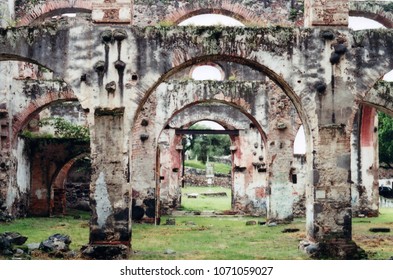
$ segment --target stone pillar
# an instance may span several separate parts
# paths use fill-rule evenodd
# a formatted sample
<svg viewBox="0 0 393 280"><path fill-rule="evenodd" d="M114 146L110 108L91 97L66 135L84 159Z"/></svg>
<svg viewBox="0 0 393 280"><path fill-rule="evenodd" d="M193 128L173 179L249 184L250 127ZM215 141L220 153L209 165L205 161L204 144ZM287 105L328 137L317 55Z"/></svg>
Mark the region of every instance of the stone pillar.
<svg viewBox="0 0 393 280"><path fill-rule="evenodd" d="M291 175L293 155L293 138L290 134L289 130L284 123L280 123L275 130L268 137L268 163L269 167L268 172L268 178L270 191L269 200L268 220L273 221L291 221L293 218L293 191L291 179Z"/></svg>
<svg viewBox="0 0 393 280"><path fill-rule="evenodd" d="M253 129L239 130L239 137L234 137L232 144L233 156L233 187L232 191L233 199L232 203L233 207L233 210L253 215L259 215L266 216L266 198L266 171L264 145L260 133L256 128L252 128Z"/></svg>
<svg viewBox="0 0 393 280"><path fill-rule="evenodd" d="M159 158L160 170L159 178L160 210L161 214L165 215L169 214L178 207L180 206L181 192L181 181L180 177L182 174L182 135L175 135L175 129L164 129L159 140L159 148L160 154Z"/></svg>
<svg viewBox="0 0 393 280"><path fill-rule="evenodd" d="M357 245L351 240L352 236L351 187L349 182L350 164L350 143L349 134L343 125L333 125L319 126L319 139L314 157L314 187L312 195L313 201L308 213L307 225L309 238L310 240L318 243L318 257L326 258L349 259L355 259L360 258Z"/></svg>
<svg viewBox="0 0 393 280"><path fill-rule="evenodd" d="M127 183L128 177L127 162L124 162L123 143L124 135L124 119L123 121L124 108L110 109L97 108L95 112L94 121L94 129L92 147L92 171L90 197L92 212L92 216L90 224L90 234L89 245L82 252L90 258L103 259L111 259L126 258L129 253L131 236L130 219L130 191Z"/></svg>
<svg viewBox="0 0 393 280"><path fill-rule="evenodd" d="M305 21L304 23L305 27L320 26L348 26L349 8L349 0L337 0L333 1L329 0L305 0Z"/></svg>

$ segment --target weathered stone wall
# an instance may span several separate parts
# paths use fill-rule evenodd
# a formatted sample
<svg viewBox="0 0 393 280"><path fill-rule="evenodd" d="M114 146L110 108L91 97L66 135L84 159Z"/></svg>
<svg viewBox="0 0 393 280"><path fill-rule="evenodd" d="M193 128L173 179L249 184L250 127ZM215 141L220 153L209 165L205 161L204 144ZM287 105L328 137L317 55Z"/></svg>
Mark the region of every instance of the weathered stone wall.
<svg viewBox="0 0 393 280"><path fill-rule="evenodd" d="M351 164L350 134L360 105L367 104L392 114L393 110L390 86L377 82L393 65L392 49L393 31L352 31L345 28L348 12L348 1L335 2L340 8L323 5L323 1L306 1L306 28L271 27L267 28L181 27L159 25L144 27L133 24L134 17L142 19L139 15L120 11L131 3L121 0L115 2L95 1L92 7L95 24L84 18L51 20L34 27L0 29L0 61L15 60L36 63L53 71L53 78L65 81L67 90L58 90L58 83L53 83L54 90L35 99L18 94L24 83L31 89L37 81L16 82L12 71L2 77L1 94L2 123L8 125L8 134L2 138L2 160L6 158L10 170L1 170L1 192L3 204L7 197L16 197L20 190L14 178L16 173L27 169L27 163L19 162L20 170L14 154L19 141L16 136L28 122L34 112L52 102L61 99L78 99L87 113L87 120L91 128L92 162L93 170L90 196L93 210L90 233L91 246L120 245L119 254L130 247L130 209L133 205L132 214L156 218L157 187L160 176L157 151L160 132L165 128L176 112L202 102L221 102L237 108L251 120L254 126L240 132L239 138L234 140L235 188L240 197L258 197L257 203L251 204L251 209L261 209L261 203L266 202L270 217L277 219L290 217L303 197L297 190L299 200L295 201L293 193L295 165L292 154L294 119L287 104L291 101L305 129L307 148L304 163L305 172L304 181L308 239L330 246L329 256L344 258L348 256L345 250L351 239ZM249 66L262 75L255 81L213 82L171 81L169 78L196 64L224 62ZM266 75L281 91L281 96L275 98L275 104L283 104L271 109L273 99L268 95L270 87L265 87ZM290 1L259 2L266 10L264 18L281 10L273 5ZM145 9L140 13L158 13L159 6L146 9L150 4L133 2ZM217 1L222 13L227 10L234 12L236 4L225 10L222 6L230 1ZM21 198L13 201L21 210L25 205ZM188 1L173 1L173 9ZM291 197L288 204L281 201L277 197ZM256 141L249 137L249 133L263 138ZM166 18L175 14L164 9ZM108 25L111 21L126 25ZM266 164L266 175L263 171L262 162ZM320 25L329 26L329 29L316 27ZM12 215L18 212L13 205ZM244 10L236 10L240 16ZM251 182L246 189L245 182Z"/></svg>

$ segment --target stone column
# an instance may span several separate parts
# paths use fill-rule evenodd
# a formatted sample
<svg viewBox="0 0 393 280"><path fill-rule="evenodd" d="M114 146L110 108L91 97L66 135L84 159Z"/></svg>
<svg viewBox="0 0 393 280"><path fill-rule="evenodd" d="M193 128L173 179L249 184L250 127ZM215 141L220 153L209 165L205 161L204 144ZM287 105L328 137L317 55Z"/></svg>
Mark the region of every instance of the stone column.
<svg viewBox="0 0 393 280"><path fill-rule="evenodd" d="M349 8L349 0L337 0L333 1L329 0L305 0L305 21L304 23L305 27L320 26L348 26Z"/></svg>
<svg viewBox="0 0 393 280"><path fill-rule="evenodd" d="M346 131L345 126L332 124L319 127L319 140L315 151L314 160L314 187L312 195L313 199L308 214L307 224L309 239L318 243L318 257L326 258L347 259L355 259L360 258L358 248L355 243L351 240L352 236L351 187L349 180L350 166L350 134Z"/></svg>
<svg viewBox="0 0 393 280"><path fill-rule="evenodd" d="M111 259L126 258L129 253L131 236L130 219L130 191L127 184L128 176L127 163L123 161L124 122L123 120L124 108L108 109L97 108L95 112L94 121L94 129L92 145L92 174L91 181L90 198L92 210L92 216L90 226L90 234L89 245L82 252L90 258L103 259Z"/></svg>

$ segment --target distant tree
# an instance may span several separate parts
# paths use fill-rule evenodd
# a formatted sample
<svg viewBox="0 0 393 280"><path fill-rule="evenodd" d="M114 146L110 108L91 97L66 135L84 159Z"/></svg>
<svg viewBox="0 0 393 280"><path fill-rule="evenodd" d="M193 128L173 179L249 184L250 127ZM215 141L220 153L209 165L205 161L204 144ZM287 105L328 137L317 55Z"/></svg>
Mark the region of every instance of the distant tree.
<svg viewBox="0 0 393 280"><path fill-rule="evenodd" d="M200 134L202 135L186 135L184 140L185 144L185 151L191 151L192 155L194 156L198 155L198 158L201 162L206 163L208 158L214 156L221 156L230 154L230 140L229 136L225 135L206 135ZM194 129L209 129L207 126L196 124L189 128Z"/></svg>
<svg viewBox="0 0 393 280"><path fill-rule="evenodd" d="M380 112L378 114L378 123L379 121L378 128L379 150L379 162L385 164L389 168L393 168L392 164L393 162L393 118L384 113Z"/></svg>

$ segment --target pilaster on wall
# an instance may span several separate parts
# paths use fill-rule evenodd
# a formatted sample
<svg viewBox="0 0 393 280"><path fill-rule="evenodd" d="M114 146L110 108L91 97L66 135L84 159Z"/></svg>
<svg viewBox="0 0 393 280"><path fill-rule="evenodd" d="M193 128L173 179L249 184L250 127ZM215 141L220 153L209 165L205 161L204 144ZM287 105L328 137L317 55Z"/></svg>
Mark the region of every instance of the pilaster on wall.
<svg viewBox="0 0 393 280"><path fill-rule="evenodd" d="M100 0L92 2L92 18L95 23L107 23L128 24L131 22L131 5L130 0Z"/></svg>
<svg viewBox="0 0 393 280"><path fill-rule="evenodd" d="M305 18L304 23L305 27L320 26L348 26L349 8L349 0L337 0L333 1L329 0L305 0Z"/></svg>

